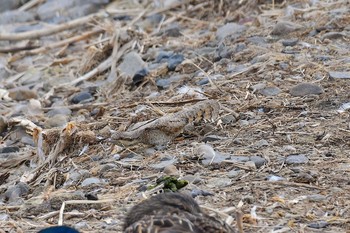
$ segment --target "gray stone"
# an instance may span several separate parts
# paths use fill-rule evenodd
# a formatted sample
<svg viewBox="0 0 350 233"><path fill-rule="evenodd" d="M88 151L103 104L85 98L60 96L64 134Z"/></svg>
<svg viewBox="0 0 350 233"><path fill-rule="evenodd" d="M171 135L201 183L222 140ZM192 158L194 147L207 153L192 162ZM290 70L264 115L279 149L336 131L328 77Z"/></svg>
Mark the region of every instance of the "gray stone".
<svg viewBox="0 0 350 233"><path fill-rule="evenodd" d="M229 178L234 178L240 175L242 172L240 169L234 169L230 171L229 171L227 175Z"/></svg>
<svg viewBox="0 0 350 233"><path fill-rule="evenodd" d="M282 45L285 46L294 46L298 43L299 39L297 38L293 38L291 39L286 39L281 41Z"/></svg>
<svg viewBox="0 0 350 233"><path fill-rule="evenodd" d="M267 96L274 96L278 95L281 91L278 87L267 87L259 91L262 95Z"/></svg>
<svg viewBox="0 0 350 233"><path fill-rule="evenodd" d="M48 117L52 117L56 115L61 115L70 116L72 112L69 108L63 107L59 107L55 108L46 113L47 118Z"/></svg>
<svg viewBox="0 0 350 233"><path fill-rule="evenodd" d="M304 164L308 162L310 160L305 156L307 155L301 154L297 155L290 155L286 158L285 163L290 165L293 164Z"/></svg>
<svg viewBox="0 0 350 233"><path fill-rule="evenodd" d="M86 178L81 184L82 187L88 186L92 184L101 184L105 183L104 181L98 178L92 177L90 178Z"/></svg>
<svg viewBox="0 0 350 233"><path fill-rule="evenodd" d="M0 8L0 12L2 12L14 9L16 8L21 4L22 0L1 0Z"/></svg>
<svg viewBox="0 0 350 233"><path fill-rule="evenodd" d="M211 188L221 188L229 186L233 183L232 182L230 178L218 177L214 177L216 178L212 178L207 181L207 186Z"/></svg>
<svg viewBox="0 0 350 233"><path fill-rule="evenodd" d="M15 10L13 11L8 11L0 14L0 25L3 24L10 24L27 22L36 20L34 14L27 11L21 11Z"/></svg>
<svg viewBox="0 0 350 233"><path fill-rule="evenodd" d="M256 168L260 168L262 166L267 162L266 159L263 158L259 156L250 156L250 161L254 162L254 163L256 167Z"/></svg>
<svg viewBox="0 0 350 233"><path fill-rule="evenodd" d="M161 170L168 166L172 165L177 163L178 160L175 158L171 158L173 159L165 159L162 161L156 164L154 164L148 165L151 167L158 170Z"/></svg>
<svg viewBox="0 0 350 233"><path fill-rule="evenodd" d="M8 188L4 195L6 200L11 203L16 201L29 192L29 188L27 184L22 182L19 182L19 183L13 186Z"/></svg>
<svg viewBox="0 0 350 233"><path fill-rule="evenodd" d="M336 78L343 79L349 79L350 77L350 72L346 72L334 71L329 71L329 74L330 78L334 78L338 79Z"/></svg>
<svg viewBox="0 0 350 233"><path fill-rule="evenodd" d="M142 59L138 53L134 52L130 52L124 56L122 63L118 66L118 68L122 74L124 74L130 77L132 77L140 70L146 66L145 62Z"/></svg>
<svg viewBox="0 0 350 233"><path fill-rule="evenodd" d="M313 94L314 95L318 95L323 93L324 92L323 88L315 84L307 83L300 83L290 89L290 94L293 96L304 96Z"/></svg>
<svg viewBox="0 0 350 233"><path fill-rule="evenodd" d="M269 175L267 178L268 181L273 182L285 180L285 178L279 176L273 175Z"/></svg>
<svg viewBox="0 0 350 233"><path fill-rule="evenodd" d="M218 164L225 160L230 156L228 155L226 155L219 152L215 152L215 156L214 157L204 156L205 157L201 162L203 165ZM205 154L203 155L207 155L209 154Z"/></svg>
<svg viewBox="0 0 350 233"><path fill-rule="evenodd" d="M228 23L219 28L218 29L216 33L216 36L218 40L221 40L229 36L233 37L231 38L235 38L239 37L240 34L246 30L246 28L245 26L234 23Z"/></svg>

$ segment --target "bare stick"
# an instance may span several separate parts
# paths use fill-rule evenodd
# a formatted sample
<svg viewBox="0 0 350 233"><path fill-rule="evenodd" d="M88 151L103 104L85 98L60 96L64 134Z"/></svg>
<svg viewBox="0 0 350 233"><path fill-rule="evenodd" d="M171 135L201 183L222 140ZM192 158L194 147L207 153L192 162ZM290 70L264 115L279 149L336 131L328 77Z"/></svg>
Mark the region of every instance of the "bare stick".
<svg viewBox="0 0 350 233"><path fill-rule="evenodd" d="M23 5L19 8L17 9L20 11L25 11L33 7L38 4L41 4L39 3L46 1L44 0L32 0Z"/></svg>

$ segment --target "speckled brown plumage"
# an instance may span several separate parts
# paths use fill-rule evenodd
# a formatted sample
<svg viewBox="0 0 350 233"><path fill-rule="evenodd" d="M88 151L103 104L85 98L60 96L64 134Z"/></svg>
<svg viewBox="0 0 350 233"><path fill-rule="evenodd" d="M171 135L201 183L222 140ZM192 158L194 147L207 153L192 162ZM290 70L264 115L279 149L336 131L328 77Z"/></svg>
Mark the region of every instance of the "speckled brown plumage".
<svg viewBox="0 0 350 233"><path fill-rule="evenodd" d="M200 233L204 232L211 233L234 233L238 232L222 221L203 213L199 206L193 198L187 195L178 193L163 193L152 197L134 206L129 212L125 220L124 229L124 233L183 233L187 232Z"/></svg>

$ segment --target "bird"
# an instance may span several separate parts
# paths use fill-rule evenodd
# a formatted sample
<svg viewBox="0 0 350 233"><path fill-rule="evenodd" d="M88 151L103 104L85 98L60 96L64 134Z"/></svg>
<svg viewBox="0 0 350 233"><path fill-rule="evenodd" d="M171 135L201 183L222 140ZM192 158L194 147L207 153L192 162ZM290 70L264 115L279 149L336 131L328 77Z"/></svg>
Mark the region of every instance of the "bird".
<svg viewBox="0 0 350 233"><path fill-rule="evenodd" d="M123 229L124 233L201 233L205 232L210 233L237 233L236 229L230 226L221 220L208 215L204 213L196 201L189 195L181 193L167 192L169 193L161 193L151 197L132 207L127 214L124 223Z"/></svg>
<svg viewBox="0 0 350 233"><path fill-rule="evenodd" d="M78 233L80 232L71 227L67 226L52 226L54 227L49 227L41 230L37 233Z"/></svg>

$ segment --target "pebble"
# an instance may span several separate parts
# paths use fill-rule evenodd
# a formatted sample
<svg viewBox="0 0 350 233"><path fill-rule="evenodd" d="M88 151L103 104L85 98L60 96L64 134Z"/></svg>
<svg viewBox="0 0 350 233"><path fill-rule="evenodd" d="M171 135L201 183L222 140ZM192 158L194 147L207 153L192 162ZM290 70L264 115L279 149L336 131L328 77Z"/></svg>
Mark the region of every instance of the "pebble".
<svg viewBox="0 0 350 233"><path fill-rule="evenodd" d="M265 96L274 96L278 95L281 91L278 87L267 87L263 89L258 92Z"/></svg>
<svg viewBox="0 0 350 233"><path fill-rule="evenodd" d="M286 35L292 32L302 28L302 26L298 24L287 21L281 21L276 24L271 33L271 35L281 36Z"/></svg>
<svg viewBox="0 0 350 233"><path fill-rule="evenodd" d="M228 178L234 178L239 176L242 172L240 169L234 169L230 171L227 173Z"/></svg>
<svg viewBox="0 0 350 233"><path fill-rule="evenodd" d="M299 39L297 38L293 38L291 39L286 39L281 41L282 45L285 46L294 46L298 43Z"/></svg>
<svg viewBox="0 0 350 233"><path fill-rule="evenodd" d="M248 162L249 161L249 157L243 156L231 156L230 160L234 161L235 162Z"/></svg>
<svg viewBox="0 0 350 233"><path fill-rule="evenodd" d="M169 71L174 71L178 65L182 63L184 60L184 56L181 54L175 54L170 57L169 56L168 63L167 68L168 66Z"/></svg>
<svg viewBox="0 0 350 233"><path fill-rule="evenodd" d="M221 188L229 186L233 183L232 182L230 178L220 177L215 177L217 178L212 178L208 180L207 181L207 187L214 188Z"/></svg>
<svg viewBox="0 0 350 233"><path fill-rule="evenodd" d="M35 17L33 13L26 11L22 11L15 10L11 11L8 11L0 14L0 25L3 24L9 24L22 23L32 21L36 20L35 19Z"/></svg>
<svg viewBox="0 0 350 233"><path fill-rule="evenodd" d="M66 125L68 121L68 117L65 115L59 114L57 115L53 115L55 116L46 119L44 123L44 127L47 129L52 128L65 126Z"/></svg>
<svg viewBox="0 0 350 233"><path fill-rule="evenodd" d="M208 191L203 190L199 189L193 189L191 192L191 196L194 198L198 196L213 196L214 194Z"/></svg>
<svg viewBox="0 0 350 233"><path fill-rule="evenodd" d="M308 162L310 160L305 156L307 155L301 154L297 155L290 155L286 158L285 163L290 165L293 164L304 164Z"/></svg>
<svg viewBox="0 0 350 233"><path fill-rule="evenodd" d="M6 147L0 148L0 153L12 153L19 152L19 147L15 146L10 146Z"/></svg>
<svg viewBox="0 0 350 233"><path fill-rule="evenodd" d="M185 175L183 178L183 180L189 181L188 182L193 184L197 184L202 182L202 179L197 175Z"/></svg>
<svg viewBox="0 0 350 233"><path fill-rule="evenodd" d="M175 83L183 79L185 77L181 75L174 75L167 79L158 79L156 82L157 87L162 88L160 89L165 89L169 88L172 83Z"/></svg>
<svg viewBox="0 0 350 233"><path fill-rule="evenodd" d="M84 187L94 184L102 184L106 183L102 180L98 178L92 177L90 178L86 178L81 184L82 187Z"/></svg>
<svg viewBox="0 0 350 233"><path fill-rule="evenodd" d="M15 202L17 200L21 197L25 195L29 192L29 188L27 184L22 182L19 182L19 183L13 186L8 188L4 195L6 200L11 203L11 202Z"/></svg>
<svg viewBox="0 0 350 233"><path fill-rule="evenodd" d="M261 147L269 146L269 144L267 140L263 139L262 139L258 141L253 144L253 148L258 149L263 148Z"/></svg>
<svg viewBox="0 0 350 233"><path fill-rule="evenodd" d="M36 92L32 90L31 90L27 87L15 87L17 88L10 89L9 92L9 97L13 99L14 100L21 101L30 99L34 98L34 99L38 98L38 96Z"/></svg>
<svg viewBox="0 0 350 233"><path fill-rule="evenodd" d="M71 101L73 104L76 104L84 102L85 103L93 100L94 99L92 95L91 94L91 93L83 91L83 92L76 93L72 98Z"/></svg>
<svg viewBox="0 0 350 233"><path fill-rule="evenodd" d="M237 122L237 118L234 116L230 114L229 115L223 116L221 119L222 123L226 125L229 124L233 124Z"/></svg>
<svg viewBox="0 0 350 233"><path fill-rule="evenodd" d="M171 25L171 26L165 29L161 32L160 31L161 35L162 35L166 37L178 37L182 36L182 34L178 25Z"/></svg>
<svg viewBox="0 0 350 233"><path fill-rule="evenodd" d="M121 64L117 67L121 73L129 77L134 77L134 75L142 69L145 68L146 64L142 59L138 53L133 51L125 55Z"/></svg>
<svg viewBox="0 0 350 233"><path fill-rule="evenodd" d="M46 113L47 118L48 117L52 117L56 115L61 115L70 116L72 112L69 108L63 107L59 107L55 108Z"/></svg>
<svg viewBox="0 0 350 233"><path fill-rule="evenodd" d="M178 176L179 174L179 172L177 168L172 164L170 165L169 165L165 167L164 168L163 172L168 175L173 176Z"/></svg>
<svg viewBox="0 0 350 233"><path fill-rule="evenodd" d="M207 142L217 141L226 139L225 137L221 137L217 135L208 135L206 136L201 140L206 143Z"/></svg>
<svg viewBox="0 0 350 233"><path fill-rule="evenodd" d="M259 156L250 156L250 161L254 162L256 168L260 168L262 166L267 162L266 159Z"/></svg>
<svg viewBox="0 0 350 233"><path fill-rule="evenodd" d="M279 176L273 175L269 175L267 178L268 181L273 182L285 180L285 178Z"/></svg>
<svg viewBox="0 0 350 233"><path fill-rule="evenodd" d="M147 76L149 72L148 71L146 68L144 68L136 72L134 76L133 77L132 82L133 80L133 85L137 86L143 82L145 77Z"/></svg>
<svg viewBox="0 0 350 233"><path fill-rule="evenodd" d="M323 220L321 220L319 221L310 223L307 225L308 227L318 229L327 227L329 224L329 223Z"/></svg>
<svg viewBox="0 0 350 233"><path fill-rule="evenodd" d="M1 0L0 8L0 12L2 12L14 9L18 7L22 2L22 0Z"/></svg>
<svg viewBox="0 0 350 233"><path fill-rule="evenodd" d="M315 202L318 202L326 200L326 196L319 194L312 194L314 195L309 195L307 196L307 200Z"/></svg>
<svg viewBox="0 0 350 233"><path fill-rule="evenodd" d="M300 83L290 89L290 94L293 96L304 96L313 94L314 95L318 95L323 93L324 92L323 88L315 84L307 83Z"/></svg>
<svg viewBox="0 0 350 233"><path fill-rule="evenodd" d="M8 214L4 213L0 213L0 221L7 221L11 218L10 217Z"/></svg>
<svg viewBox="0 0 350 233"><path fill-rule="evenodd" d="M350 72L333 71L332 71L329 71L329 76L330 78L341 79L350 79Z"/></svg>
<svg viewBox="0 0 350 233"><path fill-rule="evenodd" d="M216 37L218 40L222 40L229 36L233 39L238 38L246 29L247 28L243 25L241 25L234 23L228 23L224 25L217 29L216 36Z"/></svg>
<svg viewBox="0 0 350 233"><path fill-rule="evenodd" d="M151 167L158 170L161 170L170 165L176 164L179 161L175 158L163 158L162 161L156 164L154 164L148 165Z"/></svg>

